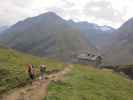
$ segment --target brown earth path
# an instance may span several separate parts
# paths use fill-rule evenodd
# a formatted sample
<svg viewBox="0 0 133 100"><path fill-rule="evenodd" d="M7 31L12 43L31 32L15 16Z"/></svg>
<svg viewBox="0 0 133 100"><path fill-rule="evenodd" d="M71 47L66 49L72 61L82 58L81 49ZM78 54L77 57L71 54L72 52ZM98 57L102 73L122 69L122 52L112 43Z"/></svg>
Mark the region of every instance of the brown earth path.
<svg viewBox="0 0 133 100"><path fill-rule="evenodd" d="M14 90L8 94L4 95L2 100L43 100L44 97L47 96L48 92L48 86L51 81L56 81L64 79L64 75L71 71L71 70L73 66L71 65L69 65L62 70L62 71L52 74L51 74L47 76L49 78L45 80L37 80L33 82L31 86L27 86L19 89Z"/></svg>

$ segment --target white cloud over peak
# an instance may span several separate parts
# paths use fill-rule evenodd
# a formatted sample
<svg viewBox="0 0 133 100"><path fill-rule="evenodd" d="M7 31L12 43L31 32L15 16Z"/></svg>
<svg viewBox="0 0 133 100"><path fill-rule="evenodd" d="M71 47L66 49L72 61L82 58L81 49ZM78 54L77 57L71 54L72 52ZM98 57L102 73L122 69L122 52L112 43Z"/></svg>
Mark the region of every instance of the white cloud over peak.
<svg viewBox="0 0 133 100"><path fill-rule="evenodd" d="M48 11L52 11L56 13L62 17L66 19L72 19L78 21L84 21L93 22L102 25L109 25L114 27L118 27L119 26L127 20L132 17L133 17L133 12L132 14L133 9L133 5L132 7L133 1L131 0L3 0L0 4L1 9L0 10L0 25L10 25L16 23L17 21L25 19L25 18L35 16L39 14L44 13Z"/></svg>

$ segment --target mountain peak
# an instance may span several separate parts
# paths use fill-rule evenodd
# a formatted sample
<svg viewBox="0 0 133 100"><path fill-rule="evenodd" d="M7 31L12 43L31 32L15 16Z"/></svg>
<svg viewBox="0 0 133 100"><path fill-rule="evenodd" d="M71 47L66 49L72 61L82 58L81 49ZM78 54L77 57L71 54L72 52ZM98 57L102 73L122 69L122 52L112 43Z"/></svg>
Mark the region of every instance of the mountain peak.
<svg viewBox="0 0 133 100"><path fill-rule="evenodd" d="M36 18L41 19L45 20L43 19L47 20L52 21L57 21L57 19L60 23L61 22L65 20L63 19L55 13L53 12L48 12L41 14L36 17Z"/></svg>
<svg viewBox="0 0 133 100"><path fill-rule="evenodd" d="M43 14L46 15L50 15L57 16L57 14L53 12L47 12Z"/></svg>
<svg viewBox="0 0 133 100"><path fill-rule="evenodd" d="M48 12L41 14L38 16L42 16L46 17L45 16L49 17L53 16L51 17L58 17L59 19L59 17L56 13L52 12Z"/></svg>
<svg viewBox="0 0 133 100"><path fill-rule="evenodd" d="M105 26L100 26L100 29L103 31L112 31L112 33L115 29L109 26L103 25Z"/></svg>
<svg viewBox="0 0 133 100"><path fill-rule="evenodd" d="M129 21L133 21L133 17L128 20Z"/></svg>
<svg viewBox="0 0 133 100"><path fill-rule="evenodd" d="M120 29L124 27L128 28L129 30L129 28L132 29L133 23L133 18L131 18L123 24L120 28Z"/></svg>

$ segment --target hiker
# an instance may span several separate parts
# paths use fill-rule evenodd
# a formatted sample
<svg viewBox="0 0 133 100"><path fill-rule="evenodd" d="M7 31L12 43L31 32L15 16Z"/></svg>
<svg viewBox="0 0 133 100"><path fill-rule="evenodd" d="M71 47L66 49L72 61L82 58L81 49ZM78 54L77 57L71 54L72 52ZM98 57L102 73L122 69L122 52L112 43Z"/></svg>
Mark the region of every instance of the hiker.
<svg viewBox="0 0 133 100"><path fill-rule="evenodd" d="M45 79L45 77L46 65L42 64L44 65L40 65L40 77L41 81L43 79Z"/></svg>
<svg viewBox="0 0 133 100"><path fill-rule="evenodd" d="M96 61L96 66L100 65L102 62L102 57L101 56L97 56Z"/></svg>
<svg viewBox="0 0 133 100"><path fill-rule="evenodd" d="M28 64L28 74L31 80L34 80L35 78L35 73L34 66L32 64Z"/></svg>

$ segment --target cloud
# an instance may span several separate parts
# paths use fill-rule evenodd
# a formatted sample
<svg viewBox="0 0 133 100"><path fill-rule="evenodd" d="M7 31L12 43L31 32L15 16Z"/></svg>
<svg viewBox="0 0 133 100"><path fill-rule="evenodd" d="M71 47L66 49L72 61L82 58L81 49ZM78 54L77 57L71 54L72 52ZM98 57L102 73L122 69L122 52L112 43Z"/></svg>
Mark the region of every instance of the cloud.
<svg viewBox="0 0 133 100"><path fill-rule="evenodd" d="M24 18L30 15L30 13L29 9L24 8L26 7L26 4L28 7L28 2L29 4L28 0L21 0L24 2L17 2L17 0L11 0L13 1L9 0L4 0L4 2L3 0L1 4L0 2L0 8L1 6L0 13L0 24L4 25L9 24L9 25L14 23L19 20Z"/></svg>
<svg viewBox="0 0 133 100"><path fill-rule="evenodd" d="M48 8L45 10L50 11L57 13L57 14L65 19L71 19L75 20L78 19L78 18L81 13L80 12L80 8L76 8L76 4L70 1L66 0L62 1L64 2L61 2L53 7Z"/></svg>
<svg viewBox="0 0 133 100"><path fill-rule="evenodd" d="M17 21L25 19L25 18L35 16L39 14L44 13L48 11L52 11L56 13L60 16L66 19L71 19L79 21L87 21L96 23L102 25L106 24L112 26L116 26L114 27L120 26L120 25L131 17L133 17L133 13L131 13L133 9L133 5L132 7L133 1L131 0L122 0L124 1L118 0L76 0L3 0L0 4L1 9L0 10L0 25L6 25L6 24L10 25L16 23Z"/></svg>
<svg viewBox="0 0 133 100"><path fill-rule="evenodd" d="M16 23L17 21L22 20L28 17L35 16L42 13L45 13L46 11L45 9L48 7L55 5L59 0L49 0L47 3L47 0L3 0L1 4L0 2L0 8L1 6L0 13L0 25L10 25Z"/></svg>
<svg viewBox="0 0 133 100"><path fill-rule="evenodd" d="M103 20L117 22L115 23L123 22L123 18L121 17L123 17L123 13L119 12L119 11L114 9L109 1L104 0L102 1L96 1L98 2L94 1L90 2L85 5L84 10L85 11L83 11L86 16L93 16L97 19Z"/></svg>

